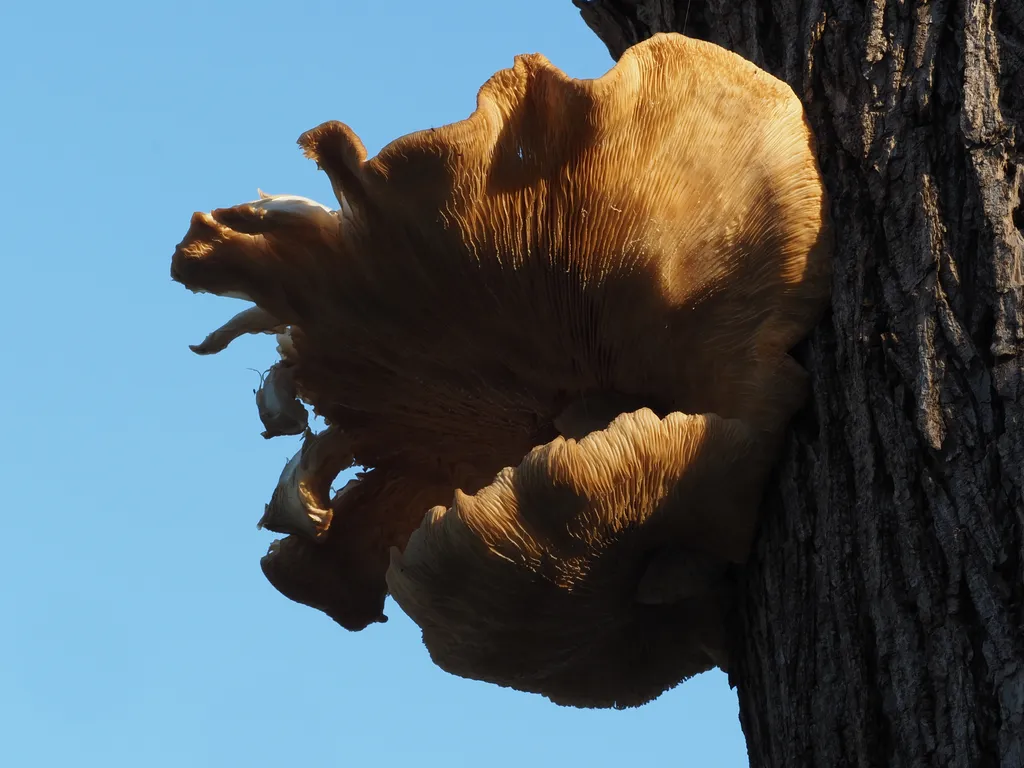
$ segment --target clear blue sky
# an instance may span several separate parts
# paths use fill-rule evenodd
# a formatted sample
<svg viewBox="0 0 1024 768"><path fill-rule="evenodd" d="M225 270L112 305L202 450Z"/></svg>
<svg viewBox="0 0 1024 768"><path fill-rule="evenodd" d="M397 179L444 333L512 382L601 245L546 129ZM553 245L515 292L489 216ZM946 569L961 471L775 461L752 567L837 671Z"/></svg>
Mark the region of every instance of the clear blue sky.
<svg viewBox="0 0 1024 768"><path fill-rule="evenodd" d="M193 211L244 202L260 188L333 202L327 181L294 145L299 133L327 119L342 119L358 131L371 153L402 133L463 118L473 109L477 87L518 53L540 51L574 77L598 77L612 62L568 0L496 2L74 2L0 3L0 282L7 325L0 384L4 414L0 437L4 545L0 563L0 762L4 767L315 766L617 766L653 759L664 765L738 768L747 764L734 694L719 671L694 678L645 708L624 712L562 709L541 698L451 677L432 666L414 625L389 601L390 623L349 635L322 614L284 599L265 582L257 563L273 537L255 525L297 438L263 441L252 396L256 373L274 361L273 339L246 337L216 358L196 358L187 348L238 309L233 301L191 294L169 279L169 259Z"/></svg>

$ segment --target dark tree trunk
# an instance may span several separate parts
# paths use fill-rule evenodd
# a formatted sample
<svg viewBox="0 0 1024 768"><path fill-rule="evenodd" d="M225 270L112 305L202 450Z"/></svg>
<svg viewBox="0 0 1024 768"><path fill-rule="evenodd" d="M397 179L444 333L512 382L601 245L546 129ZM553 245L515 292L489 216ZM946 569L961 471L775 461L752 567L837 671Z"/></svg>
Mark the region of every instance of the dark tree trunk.
<svg viewBox="0 0 1024 768"><path fill-rule="evenodd" d="M753 766L1024 766L1024 406L1022 300L1024 257L1020 131L1024 111L1024 4L1019 0L761 0L576 0L584 18L617 58L626 47L658 31L678 31L726 46L791 84L808 109L832 203L836 235L832 311L797 354L813 377L813 400L797 420L764 508L758 544L745 574L731 678L738 689L741 717Z"/></svg>

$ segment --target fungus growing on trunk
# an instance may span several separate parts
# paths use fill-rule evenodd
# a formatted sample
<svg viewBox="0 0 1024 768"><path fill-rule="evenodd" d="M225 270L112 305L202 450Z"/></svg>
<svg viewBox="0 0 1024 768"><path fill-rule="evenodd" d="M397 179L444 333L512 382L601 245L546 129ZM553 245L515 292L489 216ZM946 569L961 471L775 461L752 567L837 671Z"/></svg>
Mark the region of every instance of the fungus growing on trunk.
<svg viewBox="0 0 1024 768"><path fill-rule="evenodd" d="M569 79L540 55L522 56L481 88L476 111L464 121L397 139L371 160L350 128L332 121L305 133L298 142L329 176L340 205L336 212L300 197L265 196L253 203L197 215L172 260L172 277L194 290L247 298L256 306L209 337L196 351L217 351L242 332L277 332L286 394L274 402L308 402L330 425L325 437L312 436L283 474L264 523L289 534L263 557L263 572L284 595L322 610L350 630L381 620L387 589L423 630L425 643L437 664L457 674L545 694L557 702L585 706L639 705L691 675L727 660L723 620L730 596L728 569L748 556L762 488L785 425L805 397L804 374L786 352L811 328L827 298L829 245L825 197L802 107L789 87L723 48L675 35L659 35L630 49L607 75L591 81ZM328 501L332 478L352 463L372 468Z"/></svg>

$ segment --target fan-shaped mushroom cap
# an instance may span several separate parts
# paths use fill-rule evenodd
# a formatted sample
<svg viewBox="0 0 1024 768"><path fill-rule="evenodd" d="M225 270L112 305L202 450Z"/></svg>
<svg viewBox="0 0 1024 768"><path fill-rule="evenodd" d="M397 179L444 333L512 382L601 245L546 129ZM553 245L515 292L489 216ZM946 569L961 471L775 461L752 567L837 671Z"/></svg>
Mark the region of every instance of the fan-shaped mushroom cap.
<svg viewBox="0 0 1024 768"><path fill-rule="evenodd" d="M300 137L302 148L328 173L341 207L333 212L302 198L272 198L196 216L173 258L172 275L191 289L248 298L290 330L287 355L299 396L349 439L355 461L394 482L401 477L437 477L437 488L475 490L559 433L558 418L589 397L656 409L739 419L768 440L778 434L803 397L802 375L785 352L809 330L828 293L825 198L801 104L788 86L720 47L675 35L659 35L630 49L607 75L591 81L570 79L539 55L522 56L481 88L476 111L465 121L399 138L370 160L358 138L341 123L326 123ZM286 548L305 553L320 545L319 570L297 565L311 558L276 554L274 583L293 596L286 572L294 564L296 581L308 585L320 573L320 592L332 591L348 606L352 590L365 589L360 606L383 602L383 544L402 545L420 519L408 509L368 501L343 544L346 558L369 564L365 572L326 561L341 554L339 510L321 545L298 540ZM455 479L468 466L469 487Z"/></svg>
<svg viewBox="0 0 1024 768"><path fill-rule="evenodd" d="M582 706L630 706L644 703L685 678L709 668L722 658L722 614L726 608L724 576L727 564L745 559L768 461L754 432L739 421L674 413L662 420L647 409L618 417L606 430L595 432L580 441L560 439L532 451L515 470L507 469L474 496L457 493L452 508L434 508L411 538L403 555L394 550L387 580L395 600L421 627L433 661L450 672L546 695L558 703ZM670 603L652 605L637 591L644 572L669 547L678 563L696 563Z"/></svg>

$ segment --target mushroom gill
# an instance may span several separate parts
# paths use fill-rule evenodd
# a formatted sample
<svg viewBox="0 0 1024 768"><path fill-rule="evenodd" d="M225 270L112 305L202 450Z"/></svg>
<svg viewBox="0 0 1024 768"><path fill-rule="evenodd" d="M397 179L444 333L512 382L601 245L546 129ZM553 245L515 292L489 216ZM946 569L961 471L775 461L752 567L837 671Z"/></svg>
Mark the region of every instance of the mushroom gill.
<svg viewBox="0 0 1024 768"><path fill-rule="evenodd" d="M595 80L572 80L539 55L522 56L482 86L474 114L460 122L399 138L371 159L351 129L333 121L304 133L298 144L327 173L340 206L334 211L303 197L263 195L255 202L196 215L172 259L172 277L192 290L249 299L259 311L230 322L200 348L213 352L246 331L279 333L281 403L306 402L323 417L349 462L372 469L329 501L323 495L343 461L330 460L314 472L317 493L287 507L288 538L274 545L262 562L264 573L284 595L324 611L352 630L382 619L390 548L400 549L389 576L396 598L421 626L434 659L457 673L545 693L560 702L599 705L634 704L723 659L719 636L728 593L722 574L747 555L765 472L786 424L805 397L804 373L786 353L814 325L827 297L829 242L825 195L801 104L789 87L721 47L675 35L659 35L631 48L607 74ZM580 671L583 658L609 669L607 677ZM282 430L306 427L297 411ZM451 512L425 511L448 502L458 490Z"/></svg>

